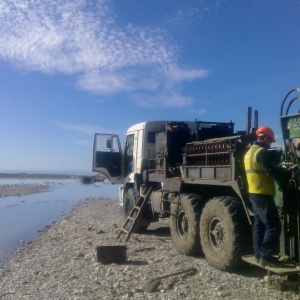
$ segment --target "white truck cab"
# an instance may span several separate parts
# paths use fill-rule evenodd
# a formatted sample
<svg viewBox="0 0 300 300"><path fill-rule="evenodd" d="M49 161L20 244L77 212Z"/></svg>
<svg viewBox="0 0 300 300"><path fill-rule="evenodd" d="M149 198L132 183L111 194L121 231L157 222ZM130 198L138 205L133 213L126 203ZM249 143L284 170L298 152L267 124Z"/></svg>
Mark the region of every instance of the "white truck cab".
<svg viewBox="0 0 300 300"><path fill-rule="evenodd" d="M155 158L155 146L156 134L160 132L164 132L166 125L169 121L147 121L131 126L127 131L124 148L122 149L119 136L114 134L106 134L96 133L94 138L93 155L93 164L92 169L93 171L103 173L111 184L121 184L120 191L120 204L123 205L124 191L125 186L130 184L134 185L135 179L138 176L142 176L143 171L149 168L150 160ZM196 122L186 122L191 130L195 132Z"/></svg>

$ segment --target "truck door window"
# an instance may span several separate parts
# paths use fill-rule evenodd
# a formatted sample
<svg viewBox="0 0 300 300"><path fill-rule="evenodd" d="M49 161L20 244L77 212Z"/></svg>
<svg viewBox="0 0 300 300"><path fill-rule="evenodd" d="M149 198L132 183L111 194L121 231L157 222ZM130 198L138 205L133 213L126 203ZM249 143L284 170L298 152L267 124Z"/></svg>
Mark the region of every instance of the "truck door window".
<svg viewBox="0 0 300 300"><path fill-rule="evenodd" d="M108 134L102 134L98 133L100 134L95 134L94 142L93 155L93 171L101 172L111 180L114 176L115 178L114 183L121 180L121 171L122 151L118 135Z"/></svg>
<svg viewBox="0 0 300 300"><path fill-rule="evenodd" d="M125 146L125 156L124 160L125 166L125 176L126 176L132 172L133 166L133 156L134 138L134 134L132 134L127 136Z"/></svg>
<svg viewBox="0 0 300 300"><path fill-rule="evenodd" d="M96 151L105 152L120 152L120 150L117 136L109 135L105 135L104 137L102 136L97 136L96 143Z"/></svg>

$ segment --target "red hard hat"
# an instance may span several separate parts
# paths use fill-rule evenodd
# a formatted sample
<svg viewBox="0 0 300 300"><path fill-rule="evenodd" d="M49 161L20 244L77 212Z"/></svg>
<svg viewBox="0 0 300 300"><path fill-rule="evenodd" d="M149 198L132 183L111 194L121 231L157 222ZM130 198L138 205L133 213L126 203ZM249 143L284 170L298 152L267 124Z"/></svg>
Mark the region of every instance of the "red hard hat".
<svg viewBox="0 0 300 300"><path fill-rule="evenodd" d="M272 143L276 142L273 130L270 128L266 126L262 126L256 131L256 135L259 136L264 135L270 138Z"/></svg>

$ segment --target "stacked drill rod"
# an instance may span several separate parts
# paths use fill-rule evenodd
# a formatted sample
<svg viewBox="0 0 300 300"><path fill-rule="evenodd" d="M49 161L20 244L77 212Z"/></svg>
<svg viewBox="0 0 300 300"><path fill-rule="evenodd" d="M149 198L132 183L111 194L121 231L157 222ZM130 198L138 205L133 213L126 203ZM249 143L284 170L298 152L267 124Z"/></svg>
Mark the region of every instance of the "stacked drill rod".
<svg viewBox="0 0 300 300"><path fill-rule="evenodd" d="M194 166L201 166L224 165L230 165L230 153L236 150L238 146L238 138L229 138L227 139L208 141L195 142L187 144L183 147L183 153L186 158L187 165Z"/></svg>

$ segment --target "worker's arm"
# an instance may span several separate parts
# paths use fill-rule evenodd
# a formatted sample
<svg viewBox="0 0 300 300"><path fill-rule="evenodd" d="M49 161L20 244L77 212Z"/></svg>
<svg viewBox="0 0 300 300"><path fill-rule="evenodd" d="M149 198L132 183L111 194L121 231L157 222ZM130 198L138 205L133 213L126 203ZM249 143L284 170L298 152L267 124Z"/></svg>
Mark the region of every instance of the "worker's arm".
<svg viewBox="0 0 300 300"><path fill-rule="evenodd" d="M256 158L258 163L262 169L266 174L267 175L275 179L285 179L290 178L291 172L283 168L278 166L278 164L274 163L277 159L277 158L273 156L277 154L276 153L271 151L268 151L267 149L263 149L265 150L260 151L257 156Z"/></svg>

